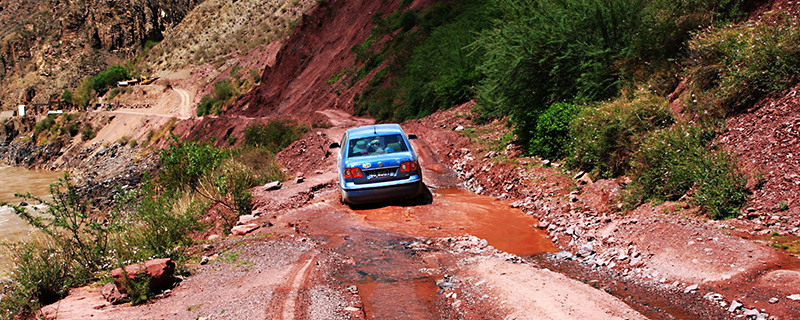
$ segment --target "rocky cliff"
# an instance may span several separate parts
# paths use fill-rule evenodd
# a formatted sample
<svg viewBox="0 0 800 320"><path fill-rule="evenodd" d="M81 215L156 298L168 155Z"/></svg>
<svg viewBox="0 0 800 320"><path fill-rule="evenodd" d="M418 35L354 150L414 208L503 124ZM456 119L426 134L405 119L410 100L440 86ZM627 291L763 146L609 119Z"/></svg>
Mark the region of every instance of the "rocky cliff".
<svg viewBox="0 0 800 320"><path fill-rule="evenodd" d="M177 25L201 0L21 0L17 1L0 1L0 99L3 109L9 109L20 103L41 103L59 97L63 90L76 87L82 77L95 74L113 64L129 60L142 51L147 41L159 41L163 39L163 33Z"/></svg>

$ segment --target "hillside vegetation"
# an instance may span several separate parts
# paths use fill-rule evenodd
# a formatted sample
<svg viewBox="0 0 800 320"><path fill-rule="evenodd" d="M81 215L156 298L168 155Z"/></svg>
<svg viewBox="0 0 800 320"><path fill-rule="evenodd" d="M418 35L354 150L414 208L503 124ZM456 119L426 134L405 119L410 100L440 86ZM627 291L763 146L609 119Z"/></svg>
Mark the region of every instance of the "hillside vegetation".
<svg viewBox="0 0 800 320"><path fill-rule="evenodd" d="M477 0L473 1L447 1L418 12L401 6L394 12L375 14L373 35L361 45L353 48L359 58L353 68L340 72L356 79L378 69L365 90L356 98L357 113L371 115L380 120L402 120L425 116L437 110L472 100L478 102L474 112L480 120L509 117L518 143L529 155L565 160L570 168L590 172L596 177L630 176L634 180L628 191L631 206L646 201L676 200L686 195L715 219L734 216L747 200L746 182L733 155L718 146L715 139L726 117L751 107L757 100L795 84L800 67L797 20L783 12L767 12L755 20L746 19L758 4L739 0L697 1L659 1L623 0L601 1L570 0L564 1ZM332 86L348 85L332 78ZM677 115L673 103L683 106Z"/></svg>

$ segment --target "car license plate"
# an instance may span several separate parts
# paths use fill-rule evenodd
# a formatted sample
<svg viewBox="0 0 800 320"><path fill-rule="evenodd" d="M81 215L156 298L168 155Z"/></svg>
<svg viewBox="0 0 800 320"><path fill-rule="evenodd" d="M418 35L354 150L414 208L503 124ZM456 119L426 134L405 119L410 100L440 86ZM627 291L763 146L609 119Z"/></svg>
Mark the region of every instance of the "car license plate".
<svg viewBox="0 0 800 320"><path fill-rule="evenodd" d="M368 172L367 174L367 178L370 179L386 177L394 176L396 170L392 169L382 169L380 170L373 170Z"/></svg>

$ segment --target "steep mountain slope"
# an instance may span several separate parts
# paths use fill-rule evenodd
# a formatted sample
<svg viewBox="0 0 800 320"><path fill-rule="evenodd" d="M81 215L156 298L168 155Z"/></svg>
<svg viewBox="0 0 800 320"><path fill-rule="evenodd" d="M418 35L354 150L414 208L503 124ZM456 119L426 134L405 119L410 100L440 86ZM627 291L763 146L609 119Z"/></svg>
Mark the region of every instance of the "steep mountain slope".
<svg viewBox="0 0 800 320"><path fill-rule="evenodd" d="M314 112L330 108L354 111L354 96L362 90L377 69L350 87L337 90L327 83L335 74L353 66L356 55L351 48L362 43L370 36L375 14L396 12L402 1L350 1L334 0L325 2L317 2L316 6L304 13L297 26L279 48L265 47L261 52L257 47L248 56L275 56L274 61L268 64L261 75L259 84L240 98L231 108L217 117L200 118L193 123L184 123L175 130L183 137L211 137L220 145L231 137L241 137L243 129L249 124L262 118L295 118L307 123L325 121L325 117ZM421 10L435 1L419 0L406 3L409 8ZM239 62L229 62L222 66L229 69ZM211 90L210 82L205 92ZM223 73L216 80L228 75Z"/></svg>
<svg viewBox="0 0 800 320"><path fill-rule="evenodd" d="M0 1L0 97L3 109L9 109L19 103L40 103L59 98L64 89L76 87L81 78L96 74L110 65L132 59L144 46L147 41L161 41L164 37L164 33L177 24L202 0L137 0L129 1L113 0L109 1L91 0L24 0L20 1Z"/></svg>

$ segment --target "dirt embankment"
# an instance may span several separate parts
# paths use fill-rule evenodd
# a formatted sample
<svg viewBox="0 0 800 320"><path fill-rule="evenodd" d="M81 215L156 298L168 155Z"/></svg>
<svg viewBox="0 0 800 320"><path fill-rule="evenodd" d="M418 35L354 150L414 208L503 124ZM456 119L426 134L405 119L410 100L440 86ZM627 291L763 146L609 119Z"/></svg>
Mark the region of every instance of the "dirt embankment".
<svg viewBox="0 0 800 320"><path fill-rule="evenodd" d="M793 281L778 283L768 280L779 274L786 279L800 279L800 265L794 256L771 246L772 242L752 240L754 236L785 235L790 239L797 239L796 215L793 211L779 212L770 201L796 196L790 170L780 170L796 165L796 160L789 156L795 141L793 131L796 117L792 114L796 101L794 88L785 93L785 98L764 100L754 112L731 118L731 129L721 138L754 164L771 163L765 184L757 189L752 199L753 207L737 219L722 221L707 220L702 213L685 203L646 204L630 212L621 210L621 195L627 179L593 181L587 174L566 171L560 165L543 159L520 157L514 145L504 144L503 136L508 130L502 122L482 126L473 124L469 119L471 103L405 124L408 130L421 135L436 136L428 146L443 164L453 169L463 181L463 186L478 193L514 201L513 205L540 219L539 228L545 229L558 247L566 250L557 257L570 263L553 265L588 281L598 281L610 291L623 289L608 278L623 282L624 291L634 287L663 296L676 296L675 300L700 298L724 312L734 301L745 304L729 314L769 314L784 319L798 317L799 303L786 297L798 293ZM692 310L692 303L680 302L676 306ZM576 267L589 272L574 272ZM766 148L775 152L762 153Z"/></svg>

